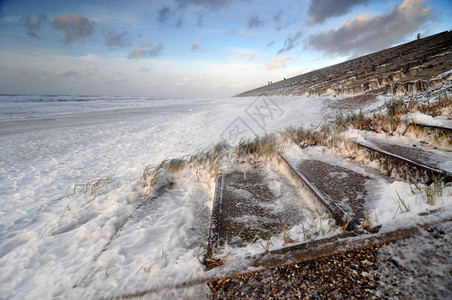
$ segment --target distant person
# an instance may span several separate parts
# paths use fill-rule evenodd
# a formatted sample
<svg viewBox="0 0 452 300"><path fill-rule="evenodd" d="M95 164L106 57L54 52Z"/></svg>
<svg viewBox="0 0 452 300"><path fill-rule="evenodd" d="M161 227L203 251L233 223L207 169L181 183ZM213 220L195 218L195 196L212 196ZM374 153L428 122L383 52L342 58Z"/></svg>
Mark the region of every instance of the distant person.
<svg viewBox="0 0 452 300"><path fill-rule="evenodd" d="M417 38L419 41L420 37L420 33L417 34Z"/></svg>

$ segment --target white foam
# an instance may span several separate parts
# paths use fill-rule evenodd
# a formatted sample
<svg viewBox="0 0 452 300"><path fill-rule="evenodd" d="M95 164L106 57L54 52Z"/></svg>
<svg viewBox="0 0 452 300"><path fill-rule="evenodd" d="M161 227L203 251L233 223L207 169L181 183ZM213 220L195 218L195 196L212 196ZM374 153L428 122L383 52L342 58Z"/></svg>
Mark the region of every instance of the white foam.
<svg viewBox="0 0 452 300"><path fill-rule="evenodd" d="M121 292L129 292L185 281L202 276L204 270L196 257L208 233L208 213L211 209L215 185L213 179L204 178L199 182L194 174L179 174L180 178L187 178L168 196L158 198L147 215L143 216L111 242L105 251L101 252L144 198L142 174L146 166L155 166L165 159L192 154L220 141L236 144L242 138L268 133L291 126L314 128L336 116L338 111L328 107L329 100L325 98L292 97L208 99L120 98L98 97L89 101L79 101L79 97L64 97L63 102L50 101L39 103L34 99L28 106L26 96L19 99L2 97L0 102L0 167L0 296L7 298L96 298L114 296ZM287 191L270 164L268 181L272 191L281 196L280 208L289 204L292 191ZM393 190L388 190L390 197L384 198L393 206L386 205L387 211L377 212L381 221L388 220L397 202ZM246 249L231 249L232 269L235 255L260 252L265 250L257 242ZM287 230L295 240L305 238L301 228L296 226ZM408 196L408 186L396 186L402 197ZM325 220L317 219L316 228L328 228ZM279 237L273 241L273 247L280 247L284 241ZM204 294L196 289L185 292L194 295ZM15 109L20 118L13 118ZM8 117L3 113L8 105ZM195 189L191 188L197 184L201 186Z"/></svg>
<svg viewBox="0 0 452 300"><path fill-rule="evenodd" d="M217 100L191 99L87 97L89 101L81 101L80 97L18 96L3 96L0 100L0 158L0 192L1 196L0 227L0 295L7 298L47 298L60 296L73 290L72 286L81 280L89 271L95 258L144 197L141 175L146 166L159 164L162 160L194 153L222 140L237 144L240 138L260 135L290 126L318 126L322 121L326 105L319 99L301 98L233 98ZM177 265L181 278L202 267L193 256L193 249L185 253L186 241L190 239L189 232L181 229L189 225L196 214L189 201L171 212L163 206L156 208L155 217L168 223L150 228L145 226L133 233L129 238L145 239L149 252L137 246L136 261L119 269L118 276L122 276L125 282L135 278L135 265L155 260L162 246L171 260L172 269ZM213 182L205 182L207 199L202 205L210 210L214 187ZM157 272L162 281L174 275L160 267L151 271ZM124 254L117 252L123 245L110 252L119 265ZM235 139L229 134L239 125L242 134ZM108 294L108 289L89 292L96 297ZM76 296L84 296L84 289L76 291ZM117 268L109 266L112 278ZM99 263L105 263L108 258L103 258Z"/></svg>

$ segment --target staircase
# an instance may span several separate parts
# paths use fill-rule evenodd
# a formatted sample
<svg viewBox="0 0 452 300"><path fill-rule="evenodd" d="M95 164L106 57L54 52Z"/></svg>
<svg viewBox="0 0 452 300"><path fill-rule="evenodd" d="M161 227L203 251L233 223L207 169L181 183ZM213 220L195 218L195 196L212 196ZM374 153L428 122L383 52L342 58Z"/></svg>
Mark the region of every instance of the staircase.
<svg viewBox="0 0 452 300"><path fill-rule="evenodd" d="M257 240L270 240L269 234L284 235L284 244L274 250L267 250L260 255L248 257L248 264L254 267L257 271L250 273L243 273L239 270L234 274L219 280L215 279L208 283L214 296L230 295L230 289L236 291L233 286L240 283L240 289L255 290L254 285L259 278L281 276L281 270L291 270L301 276L306 273L297 273L301 266L310 270L318 268L319 264L329 264L333 261L343 263L350 256L357 257L359 268L365 268L367 260L359 261L360 255L378 252L380 246L387 243L395 243L419 233L420 228L437 228L431 224L417 224L419 226L380 232L381 225L375 226L369 220L377 195L385 194L384 186L396 182L405 182L429 185L439 181L447 183L452 181L452 146L450 126L442 124L434 126L420 123L411 123L408 127L414 126L418 128L419 138L412 134L409 138L395 134L390 135L370 127L359 132L360 139L348 139L347 143L355 145L356 150L348 155L337 154L328 147L310 146L293 144L286 147L278 159L282 176L288 177L293 188L301 191L297 197L291 198L293 205L275 215L268 214L263 207L271 207L271 202L276 201L265 179L269 171L263 166L236 166L235 169L218 176L217 186L212 219L218 223L212 223L206 261L207 269L218 268L220 274L223 262L215 260L215 247L220 248L224 245L239 247ZM302 210L294 211L295 206L301 207L312 204L312 199L316 199L317 207L328 212L339 228L333 235L311 241L299 242L286 237L287 219L296 212L298 220L309 214ZM441 148L425 142L427 136L439 133L442 139ZM291 279L284 274L282 284ZM357 151L361 154L359 159L353 154ZM249 223L239 221L245 219L253 221ZM366 281L368 277L364 276L359 281ZM348 285L343 282L340 288ZM357 295L354 291L348 295Z"/></svg>
<svg viewBox="0 0 452 300"><path fill-rule="evenodd" d="M341 63L277 82L239 94L238 97L286 95L291 96L307 95L311 97L316 97L331 94L342 97L353 97L365 95L373 97L380 94L384 94L400 96L410 95L429 90L452 81L452 31L447 31L367 55Z"/></svg>
<svg viewBox="0 0 452 300"><path fill-rule="evenodd" d="M139 297L158 292L163 289L180 289L208 284L213 298L254 296L271 297L277 294L260 294L262 285L278 287L297 277L297 288L288 285L288 291L298 291L300 287L306 288L305 292L294 297L314 295L312 287L319 282L319 290L333 283L341 298L362 297L376 286L375 279L366 275L378 266L377 253L382 245L399 241L413 236L424 230L444 232L439 229L444 220L436 218L434 224L421 222L414 226L385 229L371 218L379 197L386 193L385 186L396 184L446 184L452 181L452 120L450 104L444 118L437 122L409 121L403 131L383 130L371 122L359 128L355 126L359 138L347 136L343 141L345 149L339 150L337 145L315 141L293 139L276 158L267 163L248 162L238 159L217 176L211 212L200 199L212 199L205 187L192 187L193 211L199 211L195 220L188 214L177 219L177 224L166 224L176 218L163 217L179 207L177 201L186 201L187 185L177 183L181 176L159 183L135 210L120 225L102 250L85 269L85 276L77 281L74 287L84 288L109 281L121 283L121 275L133 272L146 278L133 293L125 294L119 298ZM452 80L452 31L448 31L245 92L237 96L306 95L316 97L328 94L340 98L334 104L340 109L359 108L362 104L372 102L379 95L409 96L414 99L434 90L440 95L450 93ZM171 238L160 241L159 228L175 228L186 233L188 248L198 245L208 234L208 241L200 246L204 259L200 278L178 279L177 284L166 282L158 286L147 287L146 280L151 275L158 279L158 270L165 268L167 259L163 247L155 249L155 245L171 245ZM244 254L238 260L227 265L227 249L242 249L245 254L248 247L259 247L260 253L251 255ZM152 251L152 262L145 256L138 262L134 261L135 257ZM300 240L290 230L299 225ZM205 232L195 232L194 228L205 228ZM116 273L108 270L116 263ZM318 222L321 232L317 231L314 222ZM327 289L322 296L332 296ZM435 214L434 209L423 214ZM109 257L119 257L116 262ZM125 250L117 255L118 249Z"/></svg>

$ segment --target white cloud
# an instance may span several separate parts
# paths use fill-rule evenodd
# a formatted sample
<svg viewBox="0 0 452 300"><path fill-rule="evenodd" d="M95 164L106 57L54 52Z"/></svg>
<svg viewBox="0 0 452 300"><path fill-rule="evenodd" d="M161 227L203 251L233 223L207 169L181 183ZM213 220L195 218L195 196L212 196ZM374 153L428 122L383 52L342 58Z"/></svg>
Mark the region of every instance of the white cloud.
<svg viewBox="0 0 452 300"><path fill-rule="evenodd" d="M284 68L286 67L285 62L293 59L289 56L285 56L283 57L277 57L273 59L266 65L266 69L271 71L277 68Z"/></svg>
<svg viewBox="0 0 452 300"><path fill-rule="evenodd" d="M68 78L72 80L76 79L79 75L77 71L69 70L57 70L55 73L56 76L59 77L64 78Z"/></svg>
<svg viewBox="0 0 452 300"><path fill-rule="evenodd" d="M151 68L149 67L140 67L139 70L141 72L146 73L151 71Z"/></svg>
<svg viewBox="0 0 452 300"><path fill-rule="evenodd" d="M141 49L136 49L129 53L128 58L129 59L138 59L146 57L154 57L160 55L163 49L163 45L161 42L160 44L152 48L147 50Z"/></svg>
<svg viewBox="0 0 452 300"><path fill-rule="evenodd" d="M288 74L286 78L290 78L293 77L310 72L316 70L315 68L302 68L304 69L296 70L295 70Z"/></svg>
<svg viewBox="0 0 452 300"><path fill-rule="evenodd" d="M224 33L227 35L239 35L243 37L249 36L248 35L248 33L243 29L239 29L241 30L229 30Z"/></svg>
<svg viewBox="0 0 452 300"><path fill-rule="evenodd" d="M178 87L187 85L190 81L190 79L188 78L184 78L183 80L176 82L175 87Z"/></svg>
<svg viewBox="0 0 452 300"><path fill-rule="evenodd" d="M129 33L126 31L121 32L123 33L118 33L111 31L106 36L104 41L105 45L111 48L115 48L116 47L121 48L129 46L132 44L131 42Z"/></svg>
<svg viewBox="0 0 452 300"><path fill-rule="evenodd" d="M201 48L202 43L201 42L199 43L193 43L191 47L192 52L193 51L198 50Z"/></svg>
<svg viewBox="0 0 452 300"><path fill-rule="evenodd" d="M256 56L256 53L252 52L248 52L246 53L241 53L240 56L246 58L246 60L244 61L249 62L255 60Z"/></svg>

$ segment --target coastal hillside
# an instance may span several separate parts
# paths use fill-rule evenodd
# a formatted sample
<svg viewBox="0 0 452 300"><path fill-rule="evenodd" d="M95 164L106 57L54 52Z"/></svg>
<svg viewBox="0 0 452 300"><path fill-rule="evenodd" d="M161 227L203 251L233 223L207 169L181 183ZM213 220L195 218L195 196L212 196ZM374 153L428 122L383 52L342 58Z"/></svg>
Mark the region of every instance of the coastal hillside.
<svg viewBox="0 0 452 300"><path fill-rule="evenodd" d="M290 96L296 96L307 95L311 97L316 97L328 94L345 97L352 97L364 94L368 95L385 94L402 96L429 90L443 84L452 77L452 73L449 71L452 67L452 31L446 31L434 35L419 39L344 62L270 84L238 94L237 97L260 96L266 95L271 96L279 95Z"/></svg>

